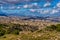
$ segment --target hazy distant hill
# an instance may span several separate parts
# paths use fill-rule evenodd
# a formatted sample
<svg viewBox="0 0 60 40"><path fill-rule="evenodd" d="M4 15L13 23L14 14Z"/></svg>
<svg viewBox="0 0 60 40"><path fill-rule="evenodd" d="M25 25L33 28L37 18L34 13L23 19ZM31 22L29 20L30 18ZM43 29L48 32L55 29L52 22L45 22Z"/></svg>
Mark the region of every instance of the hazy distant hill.
<svg viewBox="0 0 60 40"><path fill-rule="evenodd" d="M2 13L1 15L0 13L0 16L7 16L7 15Z"/></svg>
<svg viewBox="0 0 60 40"><path fill-rule="evenodd" d="M17 14L12 14L0 13L0 16L4 16L13 17L13 16L20 17L21 19L21 16L23 20L32 20L30 19L37 20L48 20L56 22L60 22L60 17L58 16L59 17L55 16L33 16L31 15L27 16L23 14L19 14L15 13Z"/></svg>

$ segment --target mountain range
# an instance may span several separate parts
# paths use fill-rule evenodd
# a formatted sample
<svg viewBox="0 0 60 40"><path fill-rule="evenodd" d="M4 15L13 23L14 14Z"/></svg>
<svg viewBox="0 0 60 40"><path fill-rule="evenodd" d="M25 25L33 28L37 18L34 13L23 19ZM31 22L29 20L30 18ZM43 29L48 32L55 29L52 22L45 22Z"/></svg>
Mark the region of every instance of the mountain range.
<svg viewBox="0 0 60 40"><path fill-rule="evenodd" d="M30 19L35 20L45 20L46 21L47 20L55 22L60 22L60 17L56 17L55 15L55 17L51 16L29 16L21 15L17 14L19 15L12 14L8 15L10 14L1 13L3 14L0 14L0 16L12 17L15 17L13 16L21 18L23 20L32 20Z"/></svg>

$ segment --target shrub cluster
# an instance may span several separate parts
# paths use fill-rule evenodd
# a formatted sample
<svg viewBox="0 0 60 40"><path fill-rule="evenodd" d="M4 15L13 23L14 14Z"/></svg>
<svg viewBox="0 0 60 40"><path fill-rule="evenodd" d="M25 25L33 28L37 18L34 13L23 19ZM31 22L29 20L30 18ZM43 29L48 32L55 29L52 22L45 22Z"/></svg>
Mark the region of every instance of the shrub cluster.
<svg viewBox="0 0 60 40"><path fill-rule="evenodd" d="M60 24L55 25L47 26L47 28L45 28L49 31L53 31L55 30L59 32L60 32Z"/></svg>
<svg viewBox="0 0 60 40"><path fill-rule="evenodd" d="M37 26L24 25L16 24L7 24L9 25L5 24L0 24L0 36L3 36L5 34L14 34L18 35L20 31L29 31L33 32L39 29L38 28Z"/></svg>

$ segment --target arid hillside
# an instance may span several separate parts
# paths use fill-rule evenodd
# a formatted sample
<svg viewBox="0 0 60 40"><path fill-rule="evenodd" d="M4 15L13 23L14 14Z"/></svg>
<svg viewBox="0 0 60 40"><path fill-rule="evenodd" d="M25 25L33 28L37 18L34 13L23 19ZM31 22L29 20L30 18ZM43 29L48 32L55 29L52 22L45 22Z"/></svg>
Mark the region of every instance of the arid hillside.
<svg viewBox="0 0 60 40"><path fill-rule="evenodd" d="M49 20L41 20L35 19L37 20L29 19L31 20L27 19L29 20L23 20L27 18L28 17L12 17L0 16L0 23L4 23L8 24L12 23L16 24L25 25L38 26L39 26L39 29L44 28L46 26L53 25L54 23L54 25L58 23L60 22L53 22Z"/></svg>
<svg viewBox="0 0 60 40"><path fill-rule="evenodd" d="M53 22L49 20L41 20L35 19L37 20L29 19L31 20L26 20L24 19L28 17L10 17L0 16L0 40L60 40L60 23L58 22Z"/></svg>

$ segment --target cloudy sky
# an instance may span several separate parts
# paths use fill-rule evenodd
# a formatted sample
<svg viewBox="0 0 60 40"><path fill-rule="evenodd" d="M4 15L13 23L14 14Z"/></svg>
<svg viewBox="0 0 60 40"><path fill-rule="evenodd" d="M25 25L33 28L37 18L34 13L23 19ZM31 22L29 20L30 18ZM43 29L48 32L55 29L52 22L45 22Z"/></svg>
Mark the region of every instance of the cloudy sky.
<svg viewBox="0 0 60 40"><path fill-rule="evenodd" d="M2 13L15 14L19 14L24 15L22 14L27 15L29 16L30 15L34 16L39 15L39 16L43 15L47 16L48 15L58 15L56 16L60 15L60 0L0 0L0 11L1 9L0 13L4 12Z"/></svg>

